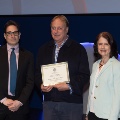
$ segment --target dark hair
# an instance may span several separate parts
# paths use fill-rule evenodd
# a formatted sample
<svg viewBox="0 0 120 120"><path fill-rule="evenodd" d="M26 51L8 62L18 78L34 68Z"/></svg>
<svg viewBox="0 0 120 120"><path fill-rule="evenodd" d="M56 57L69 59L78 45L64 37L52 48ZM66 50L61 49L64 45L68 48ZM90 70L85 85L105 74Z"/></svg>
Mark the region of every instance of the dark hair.
<svg viewBox="0 0 120 120"><path fill-rule="evenodd" d="M94 51L95 61L96 61L101 58L101 56L98 52L98 43L97 45L99 38L100 40L100 36L101 37L105 38L108 42L110 46L111 51L110 52L110 58L114 56L117 60L118 56L118 52L116 43L112 36L109 32L100 32L102 33L98 34L98 36L97 36L95 41L94 44Z"/></svg>
<svg viewBox="0 0 120 120"><path fill-rule="evenodd" d="M59 19L58 18L66 24L66 27L69 27L69 23L67 19L64 15L59 15L55 16L51 21L51 25L52 23L55 19Z"/></svg>
<svg viewBox="0 0 120 120"><path fill-rule="evenodd" d="M6 30L8 26L13 25L17 27L17 28L19 32L19 27L18 23L14 22L16 21L10 20L8 21L7 22L4 27L4 33L6 33Z"/></svg>
<svg viewBox="0 0 120 120"><path fill-rule="evenodd" d="M16 26L19 32L20 30L18 23L12 20L10 20L8 21L7 22L4 27L4 33L6 33L7 26L8 27L12 25ZM5 39L4 38L3 45L5 45L7 43ZM19 43L20 45L20 40Z"/></svg>

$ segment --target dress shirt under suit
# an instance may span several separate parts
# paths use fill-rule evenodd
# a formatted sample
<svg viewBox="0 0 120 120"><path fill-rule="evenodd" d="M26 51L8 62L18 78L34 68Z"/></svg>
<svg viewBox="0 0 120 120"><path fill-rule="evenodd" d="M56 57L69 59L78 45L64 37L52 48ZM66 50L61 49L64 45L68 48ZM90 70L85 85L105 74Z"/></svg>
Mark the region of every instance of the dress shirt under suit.
<svg viewBox="0 0 120 120"><path fill-rule="evenodd" d="M16 100L20 101L23 105L19 108L17 112L24 114L24 113L28 113L29 104L28 100L33 89L34 83L34 64L33 55L28 51L24 49L20 48L19 49L19 53L18 66L17 77L16 88L15 93L14 100ZM9 69L8 58L7 45L4 45L0 47L0 100L1 100L6 97L9 98L11 97L8 94L8 83ZM0 103L0 110L3 105L4 104Z"/></svg>

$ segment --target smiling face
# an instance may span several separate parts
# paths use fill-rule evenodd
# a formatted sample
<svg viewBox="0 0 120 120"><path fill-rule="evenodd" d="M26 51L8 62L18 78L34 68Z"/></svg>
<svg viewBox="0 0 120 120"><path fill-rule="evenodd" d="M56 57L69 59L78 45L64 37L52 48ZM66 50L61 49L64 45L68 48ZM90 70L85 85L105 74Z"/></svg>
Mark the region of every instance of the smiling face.
<svg viewBox="0 0 120 120"><path fill-rule="evenodd" d="M8 26L6 29L6 33L4 33L4 37L9 45L14 46L17 44L18 44L20 38L20 34L16 26L12 25Z"/></svg>
<svg viewBox="0 0 120 120"><path fill-rule="evenodd" d="M110 58L110 54L111 50L110 44L108 43L107 39L103 38L105 37L100 37L97 43L98 47L98 52L101 56L103 59L105 57Z"/></svg>
<svg viewBox="0 0 120 120"><path fill-rule="evenodd" d="M65 23L65 22L58 18L56 18L53 22L52 20L51 27L51 33L52 37L56 42L56 43L60 44L67 38L68 28Z"/></svg>

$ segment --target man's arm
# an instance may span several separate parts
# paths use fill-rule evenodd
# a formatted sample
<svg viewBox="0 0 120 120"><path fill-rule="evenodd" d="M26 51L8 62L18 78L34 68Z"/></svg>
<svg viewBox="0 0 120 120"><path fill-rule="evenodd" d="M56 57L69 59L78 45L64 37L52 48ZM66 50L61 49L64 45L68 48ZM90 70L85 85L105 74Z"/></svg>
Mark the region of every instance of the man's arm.
<svg viewBox="0 0 120 120"><path fill-rule="evenodd" d="M79 59L78 70L78 74L74 75L71 75L70 80L70 84L74 94L78 94L79 95L83 94L83 88L85 85L86 84L89 82L90 77L90 73L88 60L87 53L84 47L82 45L79 53L78 51L80 58Z"/></svg>

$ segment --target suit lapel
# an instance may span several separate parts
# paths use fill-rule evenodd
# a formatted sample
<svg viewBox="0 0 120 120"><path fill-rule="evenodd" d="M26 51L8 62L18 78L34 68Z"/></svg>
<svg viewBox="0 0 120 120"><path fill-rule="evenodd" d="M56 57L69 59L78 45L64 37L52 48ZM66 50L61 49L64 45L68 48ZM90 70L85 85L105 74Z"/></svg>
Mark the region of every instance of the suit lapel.
<svg viewBox="0 0 120 120"><path fill-rule="evenodd" d="M25 59L24 50L20 48L19 53L18 68L18 74L17 79L19 77L21 70L22 64L23 66L23 62Z"/></svg>
<svg viewBox="0 0 120 120"><path fill-rule="evenodd" d="M9 70L8 58L7 45L3 45L5 46L2 46L0 53L1 58L0 59L0 67L1 65L0 71L3 75L4 77L5 75L4 80L5 84L8 84L8 80ZM6 91L8 86L8 85L4 86L6 87Z"/></svg>
<svg viewBox="0 0 120 120"><path fill-rule="evenodd" d="M94 65L93 70L91 76L91 81L92 87L94 85L94 81L96 74L96 73L98 69L99 61L101 60L97 61Z"/></svg>
<svg viewBox="0 0 120 120"><path fill-rule="evenodd" d="M8 58L7 45L6 45L2 47L2 50L1 55L2 53L1 57L2 55L1 60L4 60L1 62L7 63L2 65L7 65L8 67Z"/></svg>
<svg viewBox="0 0 120 120"><path fill-rule="evenodd" d="M99 73L98 77L102 75L105 70L107 70L108 67L112 64L113 58L110 58L109 61L108 61L100 72L100 75Z"/></svg>
<svg viewBox="0 0 120 120"><path fill-rule="evenodd" d="M9 73L9 69L8 58L7 45L6 45L4 46L3 46L0 54L1 58L0 57L1 66L4 66L0 68L2 69L1 70L4 68L5 72L4 70L5 74L7 73L7 77ZM8 77L7 78L8 80Z"/></svg>

